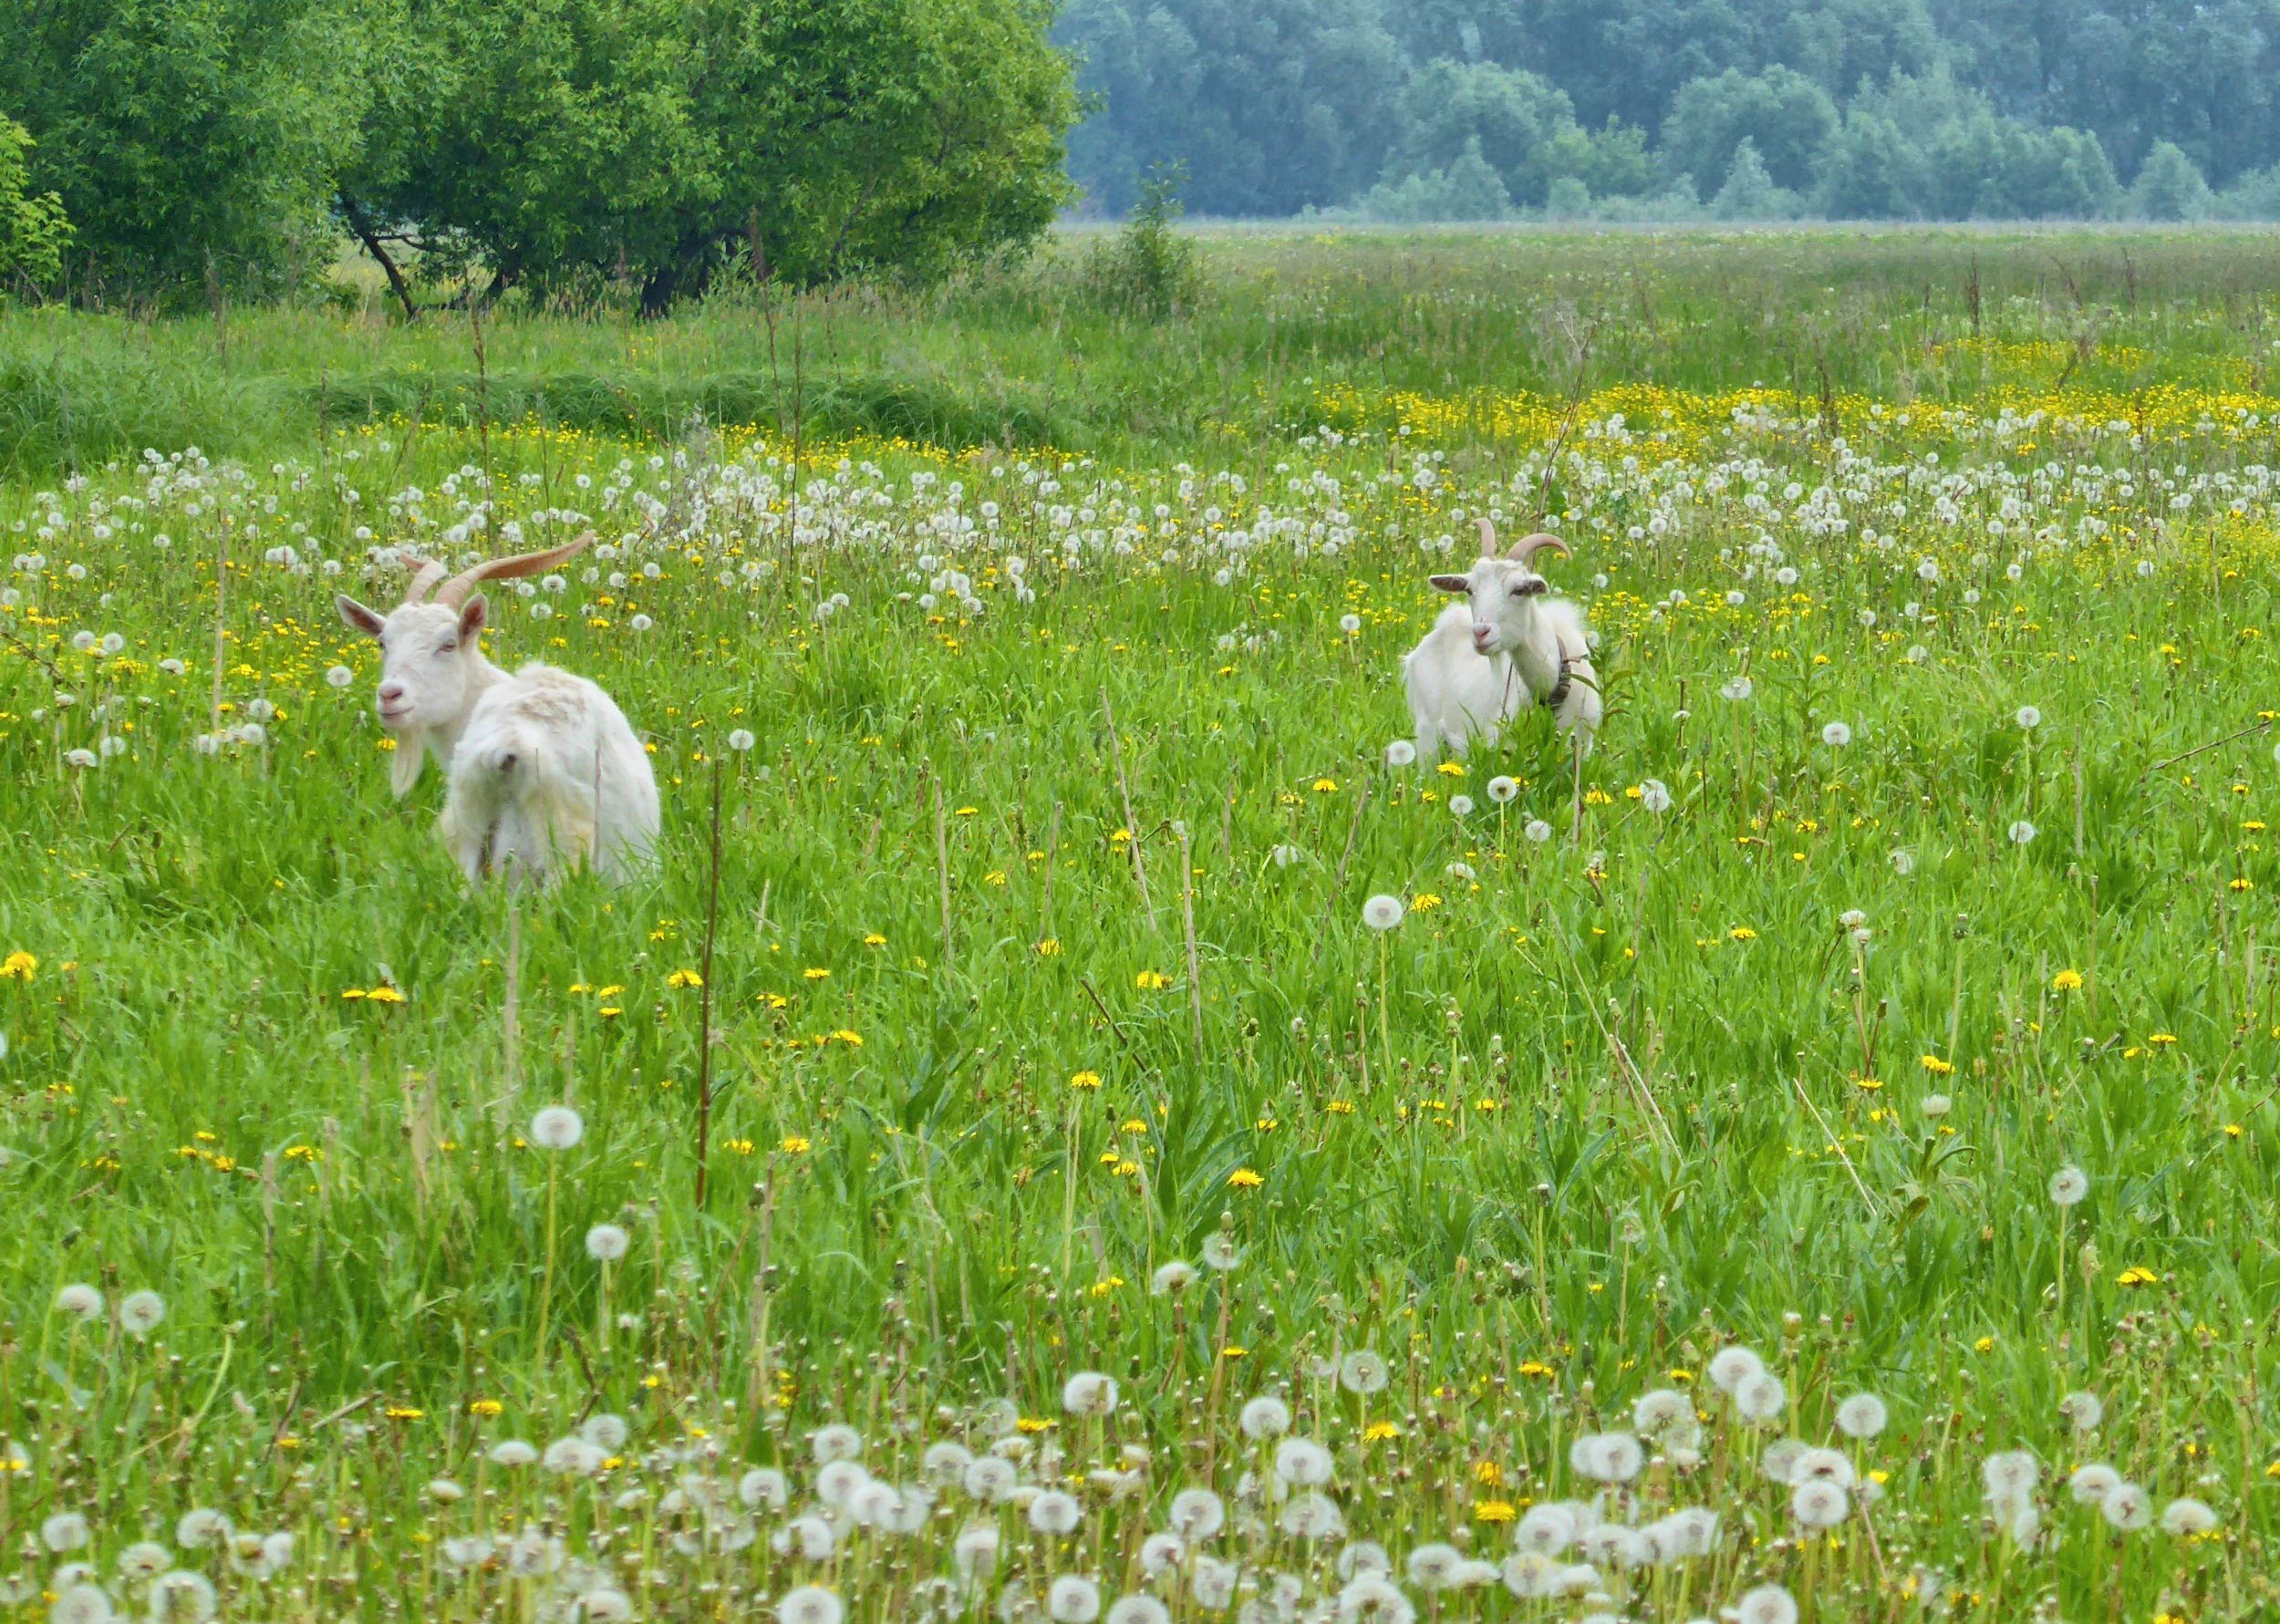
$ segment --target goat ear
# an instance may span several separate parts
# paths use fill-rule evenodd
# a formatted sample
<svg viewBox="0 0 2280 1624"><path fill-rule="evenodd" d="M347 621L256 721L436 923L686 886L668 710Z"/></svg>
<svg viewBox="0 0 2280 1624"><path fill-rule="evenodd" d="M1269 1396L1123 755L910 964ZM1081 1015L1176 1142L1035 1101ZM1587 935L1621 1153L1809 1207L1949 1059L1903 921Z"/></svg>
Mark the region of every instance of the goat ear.
<svg viewBox="0 0 2280 1624"><path fill-rule="evenodd" d="M1468 593L1470 589L1470 583L1467 576L1459 574L1436 574L1429 577L1429 584L1441 592L1459 595Z"/></svg>
<svg viewBox="0 0 2280 1624"><path fill-rule="evenodd" d="M487 600L483 595L478 594L470 598L460 611L459 630L462 642L477 636L488 623L488 612Z"/></svg>
<svg viewBox="0 0 2280 1624"><path fill-rule="evenodd" d="M337 610L343 623L350 629L378 639L383 627L384 616L344 594L336 598Z"/></svg>
<svg viewBox="0 0 2280 1624"><path fill-rule="evenodd" d="M390 778L392 793L399 800L408 794L420 777L426 758L424 730L410 730L395 736L396 748L391 759Z"/></svg>

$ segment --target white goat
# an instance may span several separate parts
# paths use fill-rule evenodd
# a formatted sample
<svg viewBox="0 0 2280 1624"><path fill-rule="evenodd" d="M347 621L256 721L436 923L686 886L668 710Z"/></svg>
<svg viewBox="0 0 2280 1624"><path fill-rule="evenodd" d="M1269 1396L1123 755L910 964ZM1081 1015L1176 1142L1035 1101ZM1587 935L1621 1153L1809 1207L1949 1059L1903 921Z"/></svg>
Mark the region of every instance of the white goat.
<svg viewBox="0 0 2280 1624"><path fill-rule="evenodd" d="M399 799L413 787L430 751L451 778L440 828L454 856L472 881L490 868L546 883L564 864L589 863L603 876L620 881L649 859L660 824L659 799L647 753L619 709L596 684L543 664L527 665L511 676L491 663L480 648L488 602L472 590L483 580L539 574L577 553L595 538L588 533L563 547L483 563L447 580L443 565L408 557L415 571L401 605L384 615L344 595L336 601L344 623L379 640L384 664L376 698L381 723L397 740L391 783Z"/></svg>
<svg viewBox="0 0 2280 1624"><path fill-rule="evenodd" d="M1550 534L1531 533L1498 557L1494 526L1484 517L1478 522L1483 553L1466 574L1434 574L1430 584L1443 592L1466 595L1468 605L1450 605L1403 664L1419 754L1434 760L1444 739L1460 758L1477 733L1493 747L1505 725L1525 709L1539 706L1552 710L1556 726L1570 734L1579 753L1587 751L1603 714L1583 611L1570 601L1548 595L1549 584L1534 566L1535 555L1548 548L1569 556L1567 546Z"/></svg>

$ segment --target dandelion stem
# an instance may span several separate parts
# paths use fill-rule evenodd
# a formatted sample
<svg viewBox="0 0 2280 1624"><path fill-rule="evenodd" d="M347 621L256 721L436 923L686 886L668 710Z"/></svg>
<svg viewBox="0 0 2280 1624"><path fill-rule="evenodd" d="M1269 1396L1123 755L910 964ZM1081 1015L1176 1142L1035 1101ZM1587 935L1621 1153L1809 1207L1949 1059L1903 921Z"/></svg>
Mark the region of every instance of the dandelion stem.
<svg viewBox="0 0 2280 1624"><path fill-rule="evenodd" d="M1182 913L1195 1049L1198 1064L1202 1061L1205 1044L1199 966L1195 927L1192 854L1187 828L1183 821L1177 827L1182 861Z"/></svg>
<svg viewBox="0 0 2280 1624"><path fill-rule="evenodd" d="M548 1172L546 1205L544 1267L535 1343L538 1369L543 1373L547 1363L547 1338L555 1257L555 1227L559 1153L549 1153L547 1159Z"/></svg>
<svg viewBox="0 0 2280 1624"><path fill-rule="evenodd" d="M722 845L721 839L723 780L721 760L716 753L712 760L712 791L710 830L710 864L706 927L700 971L700 1011L695 1203L700 1212L706 1205L709 1177L709 1135L712 1087L712 1032L710 1016L714 993L714 959L717 936Z"/></svg>

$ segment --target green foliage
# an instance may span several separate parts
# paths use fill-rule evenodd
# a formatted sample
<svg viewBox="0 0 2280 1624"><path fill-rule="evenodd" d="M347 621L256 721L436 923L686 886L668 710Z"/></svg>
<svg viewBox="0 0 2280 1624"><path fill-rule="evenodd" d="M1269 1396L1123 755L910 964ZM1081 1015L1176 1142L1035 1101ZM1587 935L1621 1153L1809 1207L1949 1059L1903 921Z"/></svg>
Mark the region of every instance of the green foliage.
<svg viewBox="0 0 2280 1624"><path fill-rule="evenodd" d="M73 235L60 198L53 191L36 192L27 190L27 157L33 142L21 125L0 115L0 288L12 284L36 290L55 284L62 274L62 256Z"/></svg>
<svg viewBox="0 0 2280 1624"><path fill-rule="evenodd" d="M1493 171L1514 202L1528 205L1542 202L1551 176L1546 166L1551 139L1572 125L1572 111L1566 96L1535 75L1482 64L1463 64L1443 58L1425 65L1412 77L1402 98L1403 133L1387 167L1391 175L1451 171L1467 152Z"/></svg>
<svg viewBox="0 0 2280 1624"><path fill-rule="evenodd" d="M1204 212L1249 214L1354 202L1371 213L1435 191L1402 182L1449 168L1475 137L1517 206L1536 209L1562 175L1583 181L1602 212L1654 212L1648 194L1683 179L1698 198L1723 186L1742 138L1751 139L1775 186L1800 195L1797 206L1900 218L2113 218L2122 208L2114 166L2132 173L2155 141L2171 141L2217 183L2280 160L2280 0L2161 0L2087 11L2027 0L1276 0L1257 21L1229 17L1221 0L1077 0L1060 24L1100 107L1072 140L1072 172L1117 209L1147 162L1177 155L1189 160ZM1277 98L1299 83L1335 118L1307 124ZM1212 47L1236 40L1226 73Z"/></svg>
<svg viewBox="0 0 2280 1624"><path fill-rule="evenodd" d="M1795 193L1777 185L1767 169L1753 139L1745 137L1736 148L1725 181L1708 203L1709 213L1717 220L1735 222L1760 222L1788 218L1797 212L1799 201Z"/></svg>
<svg viewBox="0 0 2280 1624"><path fill-rule="evenodd" d="M1082 84L1101 101L1097 112L1071 139L1071 171L1096 208L1119 216L1133 205L1143 180L1157 165L1185 160L1193 177L1187 201L1200 213L1221 216L1276 215L1344 202L1379 176L1397 121L1393 111L1407 76L1403 54L1387 28L1382 0L1069 0L1055 33L1083 61Z"/></svg>
<svg viewBox="0 0 2280 1624"><path fill-rule="evenodd" d="M2210 213L2214 200L2199 168L2183 150L2171 142L2156 142L2129 190L2129 207L2132 217L2153 222L2174 222L2199 220Z"/></svg>
<svg viewBox="0 0 2280 1624"><path fill-rule="evenodd" d="M1730 69L1714 78L1695 80L1680 91L1662 129L1663 150L1673 172L1688 175L1699 191L1709 191L1721 183L1742 140L1751 140L1776 184L1798 190L1809 182L1817 159L1840 129L1838 109L1824 88L1794 70L1776 65L1755 76Z"/></svg>
<svg viewBox="0 0 2280 1624"><path fill-rule="evenodd" d="M380 100L365 164L345 176L343 189L366 217L401 223L446 274L478 261L503 282L545 294L595 280L627 282L652 311L703 288L730 253L757 253L762 274L803 284L874 272L934 281L956 265L1033 239L1067 199L1060 143L1077 109L1065 62L1047 47L1037 0L838 0L796 8L756 8L725 0L440 0L423 9L420 37L408 48L407 92Z"/></svg>
<svg viewBox="0 0 2280 1624"><path fill-rule="evenodd" d="M1612 119L1595 131L1569 122L1556 129L1545 145L1541 160L1547 172L1556 179L1569 176L1581 182L1597 197L1641 197L1653 191L1658 176L1656 160L1649 148L1646 130Z"/></svg>
<svg viewBox="0 0 2280 1624"><path fill-rule="evenodd" d="M1192 302L1199 285L1197 253L1194 243L1175 229L1185 210L1180 194L1187 179L1184 167L1176 165L1156 171L1142 182L1135 208L1124 226L1095 250L1088 270L1098 297L1106 305L1156 318L1168 316Z"/></svg>
<svg viewBox="0 0 2280 1624"><path fill-rule="evenodd" d="M1361 198L1358 210L1365 218L1393 223L1420 223L1498 221L1512 213L1512 202L1501 177L1483 155L1477 137L1470 137L1449 166L1404 174L1400 180L1382 181Z"/></svg>
<svg viewBox="0 0 2280 1624"><path fill-rule="evenodd" d="M0 18L0 99L33 133L29 188L58 194L78 234L69 279L74 294L88 298L202 297L208 289L259 295L306 284L331 263L338 237L331 217L332 175L356 150L373 42L390 26L380 0L274 0L258 6L224 0L43 0L6 7Z"/></svg>
<svg viewBox="0 0 2280 1624"><path fill-rule="evenodd" d="M952 267L1035 239L1068 200L1062 142L1078 110L1066 61L1047 45L1045 0L833 0L800 7L758 8L728 0L46 0L0 18L0 105L16 109L36 139L31 189L58 192L80 234L71 286L82 298L281 292L305 284L334 261L343 222L370 247L439 282L475 269L543 296L608 281L627 282L652 309L702 288L727 255L757 246L770 273L799 284L869 273L937 281Z"/></svg>

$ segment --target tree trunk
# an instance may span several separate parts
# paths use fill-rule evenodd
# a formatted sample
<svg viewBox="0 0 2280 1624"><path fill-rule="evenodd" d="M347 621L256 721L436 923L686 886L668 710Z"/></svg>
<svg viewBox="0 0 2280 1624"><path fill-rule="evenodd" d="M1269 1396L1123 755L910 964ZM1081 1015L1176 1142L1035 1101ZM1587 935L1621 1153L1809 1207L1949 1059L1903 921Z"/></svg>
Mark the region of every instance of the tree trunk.
<svg viewBox="0 0 2280 1624"><path fill-rule="evenodd" d="M352 231L384 271L409 319L416 320L418 313L406 280L357 204L343 191L337 194L346 221Z"/></svg>

